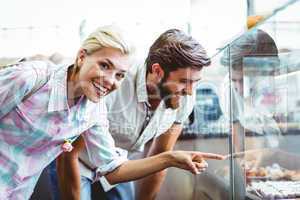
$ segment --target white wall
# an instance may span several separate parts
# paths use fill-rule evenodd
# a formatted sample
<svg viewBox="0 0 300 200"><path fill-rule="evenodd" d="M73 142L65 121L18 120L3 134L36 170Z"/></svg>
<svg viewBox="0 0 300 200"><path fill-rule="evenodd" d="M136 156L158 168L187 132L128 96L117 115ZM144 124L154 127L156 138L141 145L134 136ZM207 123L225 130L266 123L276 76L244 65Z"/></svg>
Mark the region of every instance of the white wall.
<svg viewBox="0 0 300 200"><path fill-rule="evenodd" d="M192 34L199 39L202 44L212 52L218 47L222 41L230 37L244 26L245 22L246 9L244 6L244 1L229 0L225 1L211 0L134 0L111 0L107 1L91 0L82 1L60 0L25 0L27 1L15 0L6 1L2 0L0 4L0 57L15 56L27 56L38 53L46 54L50 54L57 51L66 55L71 56L75 54L80 43L79 32L79 27L82 21L86 19L85 34L98 26L110 23L116 22L123 25L129 30L139 47L145 51L148 47L157 36L168 28L178 28L188 31L189 24L192 25ZM142 50L141 54L147 53Z"/></svg>

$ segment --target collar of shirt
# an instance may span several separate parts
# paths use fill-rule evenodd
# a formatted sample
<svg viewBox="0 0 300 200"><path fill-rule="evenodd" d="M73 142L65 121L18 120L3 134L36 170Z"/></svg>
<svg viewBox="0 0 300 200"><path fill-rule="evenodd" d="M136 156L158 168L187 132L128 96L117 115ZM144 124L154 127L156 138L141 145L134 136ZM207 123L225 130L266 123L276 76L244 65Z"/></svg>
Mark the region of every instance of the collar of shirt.
<svg viewBox="0 0 300 200"><path fill-rule="evenodd" d="M137 77L135 85L136 86L136 90L137 98L138 102L145 102L147 106L150 106L148 99L148 96L146 84L146 65L144 64L145 65L141 65L141 67L138 67L137 72Z"/></svg>
<svg viewBox="0 0 300 200"><path fill-rule="evenodd" d="M67 98L67 73L69 65L62 65L64 66L59 66L57 70L56 68L50 78L49 82L51 89L50 93L50 97L48 105L48 112L59 111L65 110L69 110L69 108Z"/></svg>

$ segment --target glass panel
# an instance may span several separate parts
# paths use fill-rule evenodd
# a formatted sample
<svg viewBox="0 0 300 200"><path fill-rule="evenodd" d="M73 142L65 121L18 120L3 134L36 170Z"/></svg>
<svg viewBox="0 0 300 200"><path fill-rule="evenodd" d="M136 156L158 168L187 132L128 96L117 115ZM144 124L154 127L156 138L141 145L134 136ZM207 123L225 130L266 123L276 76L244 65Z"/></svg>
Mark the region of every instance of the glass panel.
<svg viewBox="0 0 300 200"><path fill-rule="evenodd" d="M258 26L243 34L221 50L217 55L213 57L211 66L203 69L203 79L197 88L197 103L189 125L185 127L183 137L194 139L185 141L190 144L192 149L202 151L229 154L229 159L224 161L209 161L209 168L204 174L195 177L194 184L193 199L212 199L216 200L231 199L235 200L254 199L277 199L300 198L300 94L300 42L299 38L300 0L286 6Z"/></svg>
<svg viewBox="0 0 300 200"><path fill-rule="evenodd" d="M299 99L300 62L299 53L300 47L299 38L299 10L300 2L298 1L282 10L251 31L246 33L229 45L229 52L232 93L232 117L233 153L233 174L232 183L235 195L234 199L242 199L236 194L243 194L250 199L276 199L300 197L300 160L299 141L300 137L299 124Z"/></svg>
<svg viewBox="0 0 300 200"><path fill-rule="evenodd" d="M188 143L193 150L217 153L226 155L229 154L232 146L228 141L231 141L230 136L230 125L229 121L230 117L228 114L230 110L230 101L229 103L230 91L225 87L230 84L229 77L229 68L223 66L221 61L227 51L225 50L213 59L211 66L207 67L202 70L202 79L196 89L196 104L193 113L190 118L190 124L185 126L182 137L187 140L181 141ZM231 199L230 170L230 159L223 161L208 160L209 167L206 172L194 178L193 199Z"/></svg>
<svg viewBox="0 0 300 200"><path fill-rule="evenodd" d="M254 9L254 13L259 15L262 14L267 14L271 13L277 9L283 6L286 6L292 0L276 0L266 1L256 0L252 0L253 5Z"/></svg>

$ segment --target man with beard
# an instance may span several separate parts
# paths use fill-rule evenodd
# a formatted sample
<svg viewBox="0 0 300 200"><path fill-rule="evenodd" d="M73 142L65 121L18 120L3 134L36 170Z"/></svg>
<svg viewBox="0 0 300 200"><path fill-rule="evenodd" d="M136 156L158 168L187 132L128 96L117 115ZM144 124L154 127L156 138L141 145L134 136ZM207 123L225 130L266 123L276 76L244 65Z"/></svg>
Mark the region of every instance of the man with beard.
<svg viewBox="0 0 300 200"><path fill-rule="evenodd" d="M183 122L187 119L193 108L194 102L194 98L195 86L201 78L201 69L210 64L210 60L207 55L203 47L193 38L182 31L175 29L171 29L160 35L150 48L148 55L144 64L131 68L119 90L109 95L106 99L108 112L109 130L114 139L117 146L128 151L129 155L129 159L135 159L134 152L142 152L145 157L172 150L182 130ZM139 185L138 190L134 191L134 186L132 182L123 183L112 187L102 175L99 179L96 166L91 165L87 151L84 149L79 153L81 180L81 189L75 188L74 184L70 184L70 191L79 194L80 189L81 199L91 199L91 183L96 181L96 184L100 184L105 193L106 198L110 200L122 199L126 200L137 199L155 199L165 177L166 171L162 171L153 175L143 178Z"/></svg>

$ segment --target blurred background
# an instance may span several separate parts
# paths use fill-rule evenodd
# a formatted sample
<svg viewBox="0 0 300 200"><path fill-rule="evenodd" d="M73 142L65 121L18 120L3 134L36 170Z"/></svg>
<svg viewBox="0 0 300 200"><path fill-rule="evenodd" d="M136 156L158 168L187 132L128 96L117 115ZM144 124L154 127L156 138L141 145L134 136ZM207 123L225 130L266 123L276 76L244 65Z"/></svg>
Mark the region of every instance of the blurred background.
<svg viewBox="0 0 300 200"><path fill-rule="evenodd" d="M150 45L161 33L170 28L180 28L195 37L207 50L212 60L212 65L203 70L203 80L197 89L196 104L193 112L185 124L183 133L176 145L176 149L193 150L226 154L248 151L239 159L232 158L221 162L209 161L209 170L198 177L177 169L170 169L157 199L164 200L206 199L211 200L238 199L254 199L251 181L270 180L274 168L266 168L277 164L274 169L283 173L295 174L289 180L300 181L300 140L300 31L300 0L225 0L152 0L108 1L88 0L84 1L58 0L0 1L0 66L23 57L34 59L48 59L58 63L72 61L82 40L98 26L116 23L128 32L137 47L138 56L142 58L146 55ZM274 73L267 75L259 71L248 74L246 69L241 74L243 81L243 94L235 99L233 76L230 55L227 59L228 66L224 66L224 55L230 54L231 47L248 33L259 29L263 30L273 38L278 48L280 64L273 69ZM45 186L37 189L32 199L45 199ZM241 104L243 108L241 118L235 118L234 112ZM256 66L261 64L262 59L250 58L249 62ZM43 175L40 184L47 185L47 181ZM280 177L274 181L288 180ZM263 179L260 172L265 172ZM270 61L268 56L263 60ZM249 170L254 173L249 176Z"/></svg>
<svg viewBox="0 0 300 200"><path fill-rule="evenodd" d="M159 34L169 28L179 28L191 33L208 49L211 54L225 41L232 37L235 33L240 32L246 25L245 21L247 16L247 1L238 1L234 0L222 1L198 0L166 0L162 1L156 0L132 0L128 1L114 0L106 1L88 0L84 2L67 0L36 1L36 0L21 1L17 0L6 1L1 2L0 11L0 57L25 56L30 56L36 54L42 54L49 55L55 52L58 52L66 56L73 56L79 46L80 42L87 34L97 27L106 24L117 23L122 25L130 31L130 33L142 50L146 50L149 45ZM138 39L142 35L142 39Z"/></svg>

